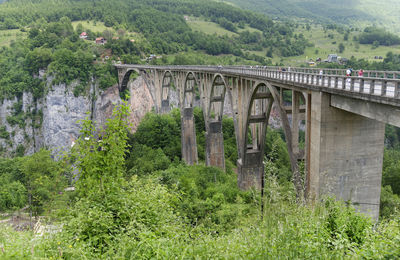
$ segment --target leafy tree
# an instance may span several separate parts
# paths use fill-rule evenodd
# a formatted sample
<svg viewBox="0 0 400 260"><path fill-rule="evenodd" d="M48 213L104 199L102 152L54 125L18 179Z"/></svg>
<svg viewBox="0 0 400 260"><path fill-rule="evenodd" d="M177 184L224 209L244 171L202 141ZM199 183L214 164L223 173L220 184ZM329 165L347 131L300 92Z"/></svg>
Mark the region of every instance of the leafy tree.
<svg viewBox="0 0 400 260"><path fill-rule="evenodd" d="M20 169L20 163L23 161L19 158L9 159L4 158L0 158L0 211L13 210L19 209L25 206L27 201L26 189L22 182L24 181L23 174Z"/></svg>
<svg viewBox="0 0 400 260"><path fill-rule="evenodd" d="M399 44L400 42L400 37L388 32L383 29L375 27L368 27L366 28L365 28L363 33L359 36L359 42L362 44L373 44L375 40L376 42L380 45L390 46L392 45Z"/></svg>
<svg viewBox="0 0 400 260"><path fill-rule="evenodd" d="M344 35L344 41L348 41L349 35L349 34L347 31Z"/></svg>
<svg viewBox="0 0 400 260"><path fill-rule="evenodd" d="M142 120L136 131L133 135L130 141L132 147L134 147L136 143L144 145L153 149L161 148L166 156L167 155L170 160L174 160L176 157L181 159L181 141L180 120L180 116L174 117L170 115L161 115L153 113L148 113Z"/></svg>
<svg viewBox="0 0 400 260"><path fill-rule="evenodd" d="M61 173L60 164L54 161L51 157L50 151L42 149L40 151L30 156L24 158L21 163L20 169L23 175L23 181L26 187L30 212L37 216L43 212L45 204L54 198L54 197L62 187L64 182Z"/></svg>
<svg viewBox="0 0 400 260"><path fill-rule="evenodd" d="M46 48L35 48L35 49L29 52L26 57L25 62L27 70L32 74L37 74L40 68L41 69L46 69L48 65L52 62L52 52L50 49Z"/></svg>
<svg viewBox="0 0 400 260"><path fill-rule="evenodd" d="M81 135L72 151L72 158L79 170L79 180L76 186L80 196L87 196L91 194L110 192L123 182L123 178L125 169L125 161L124 156L127 150L127 126L126 117L129 112L128 105L117 105L113 112L113 117L106 122L105 129L96 130L91 120L87 119L81 121L82 125Z"/></svg>
<svg viewBox="0 0 400 260"><path fill-rule="evenodd" d="M272 48L269 48L266 54L267 57L272 58L273 58L273 53Z"/></svg>
<svg viewBox="0 0 400 260"><path fill-rule="evenodd" d="M345 49L345 47L343 43L340 43L338 47L339 49L339 53L343 53L343 52Z"/></svg>
<svg viewBox="0 0 400 260"><path fill-rule="evenodd" d="M400 208L400 199L399 195L393 193L391 186L387 185L389 186L383 186L381 191L380 204L380 217L382 217L386 219L388 219L392 217L397 213Z"/></svg>

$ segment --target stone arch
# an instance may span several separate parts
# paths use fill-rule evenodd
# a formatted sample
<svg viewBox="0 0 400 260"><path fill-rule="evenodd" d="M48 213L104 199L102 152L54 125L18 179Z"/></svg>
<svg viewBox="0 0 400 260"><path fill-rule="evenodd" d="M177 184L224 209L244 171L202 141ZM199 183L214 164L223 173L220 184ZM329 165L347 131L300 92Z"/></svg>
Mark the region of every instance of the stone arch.
<svg viewBox="0 0 400 260"><path fill-rule="evenodd" d="M214 75L214 76L209 94L208 105L206 116L206 165L215 166L220 168L225 169L224 147L223 139L222 126L222 120L224 103L227 86L225 81L224 76L218 73Z"/></svg>
<svg viewBox="0 0 400 260"><path fill-rule="evenodd" d="M242 143L240 149L242 149L241 156L238 161L238 184L240 188L247 189L252 187L261 188L262 184L264 169L263 163L265 143L265 139L269 117L274 99L270 91L268 84L264 82L257 82L253 85L256 86L251 94L246 107L247 111L245 123L245 128L243 132L244 136L241 137Z"/></svg>
<svg viewBox="0 0 400 260"><path fill-rule="evenodd" d="M161 113L169 113L171 108L170 107L170 88L173 86L175 86L175 80L174 76L171 71L168 70L164 72L161 83L162 83L161 88Z"/></svg>

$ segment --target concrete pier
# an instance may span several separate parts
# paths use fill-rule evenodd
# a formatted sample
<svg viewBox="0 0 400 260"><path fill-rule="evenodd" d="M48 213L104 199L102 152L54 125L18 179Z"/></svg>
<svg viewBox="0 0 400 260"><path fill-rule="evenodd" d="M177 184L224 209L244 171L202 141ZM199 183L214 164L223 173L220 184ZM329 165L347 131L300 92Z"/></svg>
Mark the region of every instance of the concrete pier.
<svg viewBox="0 0 400 260"><path fill-rule="evenodd" d="M222 125L222 121L215 121L209 123L209 132L206 132L206 165L211 166L215 166L225 170L224 146L223 140Z"/></svg>
<svg viewBox="0 0 400 260"><path fill-rule="evenodd" d="M185 162L189 165L193 165L198 163L197 143L196 140L195 125L193 111L193 107L189 108L184 108L181 114L181 137L182 153L182 157Z"/></svg>
<svg viewBox="0 0 400 260"><path fill-rule="evenodd" d="M313 92L311 107L311 129L310 164L309 196L312 200L320 199L325 195L331 195L339 199L350 202L360 211L369 215L374 219L378 219L380 198L383 156L385 124L362 116L329 106L331 95L323 92Z"/></svg>

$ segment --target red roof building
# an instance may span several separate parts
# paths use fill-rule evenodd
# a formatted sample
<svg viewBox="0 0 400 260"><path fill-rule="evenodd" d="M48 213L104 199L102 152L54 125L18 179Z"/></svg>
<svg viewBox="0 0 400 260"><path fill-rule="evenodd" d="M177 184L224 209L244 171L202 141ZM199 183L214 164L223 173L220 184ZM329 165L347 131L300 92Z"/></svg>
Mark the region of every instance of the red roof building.
<svg viewBox="0 0 400 260"><path fill-rule="evenodd" d="M88 36L86 32L82 32L79 37L82 39L87 39Z"/></svg>
<svg viewBox="0 0 400 260"><path fill-rule="evenodd" d="M103 45L107 43L106 39L102 38L104 37L98 37L100 38L96 38L95 43L98 44L102 44Z"/></svg>

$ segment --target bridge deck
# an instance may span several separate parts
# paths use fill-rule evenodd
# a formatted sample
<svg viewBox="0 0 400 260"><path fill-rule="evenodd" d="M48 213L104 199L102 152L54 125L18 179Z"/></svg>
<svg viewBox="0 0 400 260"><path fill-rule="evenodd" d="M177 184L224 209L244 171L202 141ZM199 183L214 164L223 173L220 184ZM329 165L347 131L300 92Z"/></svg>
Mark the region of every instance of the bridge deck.
<svg viewBox="0 0 400 260"><path fill-rule="evenodd" d="M340 69L322 69L322 75L320 73L321 69L299 68L287 68L283 71L278 67L259 67L237 66L156 66L127 64L125 65L114 65L118 68L146 70L147 69L152 69L176 71L189 71L201 73L219 73L225 76L244 77L256 79L261 81L266 80L282 86L295 88L298 90L316 90L379 103L400 106L400 72L390 71L364 71L364 77L350 76L346 76L346 70Z"/></svg>

